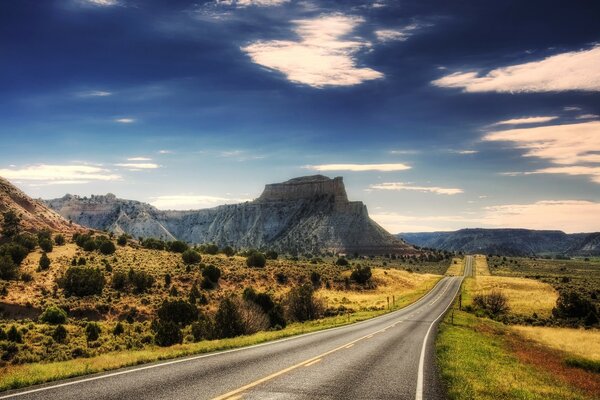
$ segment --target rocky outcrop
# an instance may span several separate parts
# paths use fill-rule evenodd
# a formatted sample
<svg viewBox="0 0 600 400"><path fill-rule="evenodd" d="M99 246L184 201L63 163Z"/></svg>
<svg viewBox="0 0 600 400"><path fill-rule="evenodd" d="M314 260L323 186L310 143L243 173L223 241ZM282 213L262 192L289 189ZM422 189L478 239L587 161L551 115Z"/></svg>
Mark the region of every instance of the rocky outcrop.
<svg viewBox="0 0 600 400"><path fill-rule="evenodd" d="M349 202L341 176L331 179L321 175L293 179L283 183L266 185L262 195L255 201L201 210L185 211L163 211L142 202L118 199L114 195L82 197L68 195L62 198L48 201L48 205L65 217L92 228L109 230L118 233L126 232L136 237L154 237L168 240L179 239L191 243L215 243L221 246L230 245L237 248L251 248L274 249L282 252L317 253L328 251L339 253L381 254L399 254L415 252L413 247L394 237L369 218L366 207L362 202Z"/></svg>
<svg viewBox="0 0 600 400"><path fill-rule="evenodd" d="M15 212L20 218L21 222L21 226L24 231L34 232L47 229L55 232L59 232L68 234L83 230L83 228L66 220L56 212L48 207L43 201L32 199L5 179L0 177L0 223L2 220L2 214L11 211Z"/></svg>

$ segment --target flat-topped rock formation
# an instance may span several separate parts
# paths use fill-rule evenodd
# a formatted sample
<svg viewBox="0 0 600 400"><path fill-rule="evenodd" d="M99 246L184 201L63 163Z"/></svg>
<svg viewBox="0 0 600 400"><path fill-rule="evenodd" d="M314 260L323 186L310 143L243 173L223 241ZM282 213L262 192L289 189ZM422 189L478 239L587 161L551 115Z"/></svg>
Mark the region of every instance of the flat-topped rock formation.
<svg viewBox="0 0 600 400"><path fill-rule="evenodd" d="M390 234L369 218L366 206L361 202L348 201L342 177L331 179L321 175L293 179L282 183L267 185L259 198L251 202L221 206L209 209L186 211L169 211L159 210L148 204L135 201L119 199L113 195L84 197L68 195L62 198L47 201L48 205L65 217L92 228L130 234L135 237L153 237L168 240L180 239L190 243L214 243L220 246L230 245L237 248L275 249L281 252L318 253L329 251L337 253L390 254L417 253L415 249Z"/></svg>

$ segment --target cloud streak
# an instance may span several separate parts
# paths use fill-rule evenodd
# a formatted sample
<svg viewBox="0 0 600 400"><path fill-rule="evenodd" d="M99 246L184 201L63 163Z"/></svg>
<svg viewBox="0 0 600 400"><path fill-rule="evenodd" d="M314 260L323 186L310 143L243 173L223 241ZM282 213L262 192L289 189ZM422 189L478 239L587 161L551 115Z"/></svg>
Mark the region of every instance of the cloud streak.
<svg viewBox="0 0 600 400"><path fill-rule="evenodd" d="M241 203L252 199L243 199L227 198L215 196L201 195L193 195L183 194L181 195L171 195L159 196L151 198L150 204L160 209L171 210L185 210L207 208L213 207L224 204Z"/></svg>
<svg viewBox="0 0 600 400"><path fill-rule="evenodd" d="M387 182L385 183L370 185L371 189L379 190L398 191L406 190L407 191L416 191L426 193L430 193L448 195L453 195L460 194L464 192L461 188L448 188L432 186L414 186L409 183L397 182Z"/></svg>
<svg viewBox="0 0 600 400"><path fill-rule="evenodd" d="M548 122L554 120L558 118L557 116L537 116L533 117L529 117L517 118L499 121L490 126L513 125L518 125L535 124Z"/></svg>
<svg viewBox="0 0 600 400"><path fill-rule="evenodd" d="M600 46L596 46L591 49L558 54L536 61L504 67L494 69L486 73L482 73L471 71L462 71L447 75L432 82L434 86L445 88L458 88L466 92L488 92L511 93L542 92L585 91L600 91Z"/></svg>
<svg viewBox="0 0 600 400"><path fill-rule="evenodd" d="M78 184L87 183L93 181L117 181L123 179L120 175L112 173L110 170L97 166L83 165L62 165L39 164L35 165L31 165L20 168L0 169L0 176L10 179L50 184Z"/></svg>
<svg viewBox="0 0 600 400"><path fill-rule="evenodd" d="M297 41L286 40L256 41L240 49L248 54L253 62L274 71L282 73L289 81L310 86L316 88L321 88L329 86L350 86L359 84L369 80L379 79L383 77L382 73L370 68L359 67L355 58L356 53L362 49L367 48L372 44L355 36L351 39L347 38L357 26L364 22L363 18L337 14L320 16L313 19L294 20L294 33L301 38Z"/></svg>
<svg viewBox="0 0 600 400"><path fill-rule="evenodd" d="M412 168L412 167L402 163L393 163L389 164L332 164L310 165L303 167L306 169L314 170L323 172L328 171L350 171L354 172L373 171L379 171L383 172L398 171L408 170Z"/></svg>

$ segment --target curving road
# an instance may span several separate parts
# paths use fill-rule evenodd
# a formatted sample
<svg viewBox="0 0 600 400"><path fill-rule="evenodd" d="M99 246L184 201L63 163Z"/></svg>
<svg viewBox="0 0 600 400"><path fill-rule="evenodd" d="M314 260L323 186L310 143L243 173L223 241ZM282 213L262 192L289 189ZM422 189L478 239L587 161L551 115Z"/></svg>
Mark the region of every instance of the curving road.
<svg viewBox="0 0 600 400"><path fill-rule="evenodd" d="M424 297L409 307L364 322L239 349L195 356L130 368L37 386L22 390L2 393L0 398L77 400L88 399L292 399L443 399L444 395L436 370L433 344L437 324L454 299L460 287L463 277L445 277ZM465 275L473 274L472 257L465 259Z"/></svg>

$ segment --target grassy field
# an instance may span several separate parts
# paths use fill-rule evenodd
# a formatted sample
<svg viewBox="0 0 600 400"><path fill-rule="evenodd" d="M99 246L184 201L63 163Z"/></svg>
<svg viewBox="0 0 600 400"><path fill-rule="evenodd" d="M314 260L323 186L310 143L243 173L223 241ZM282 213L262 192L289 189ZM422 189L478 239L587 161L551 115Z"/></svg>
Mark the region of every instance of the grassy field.
<svg viewBox="0 0 600 400"><path fill-rule="evenodd" d="M474 258L474 263L475 275L478 276L490 276L491 274L488 265L487 261L487 257L483 255L475 255Z"/></svg>
<svg viewBox="0 0 600 400"><path fill-rule="evenodd" d="M478 276L474 279L466 279L464 284L466 291L463 298L463 304L470 304L473 296L479 294L485 294L489 293L493 290L497 290L504 294L508 299L508 303L510 308L510 314L521 316L530 316L534 313L541 317L547 317L551 315L552 309L555 306L558 295L557 291L549 284L531 279L499 276Z"/></svg>
<svg viewBox="0 0 600 400"><path fill-rule="evenodd" d="M462 276L464 273L464 259L462 258L453 258L450 265L445 273L445 275L450 276Z"/></svg>
<svg viewBox="0 0 600 400"><path fill-rule="evenodd" d="M526 338L554 349L562 351L571 355L595 361L600 361L600 330L596 329L579 329L569 328L547 327L515 326L511 328Z"/></svg>

